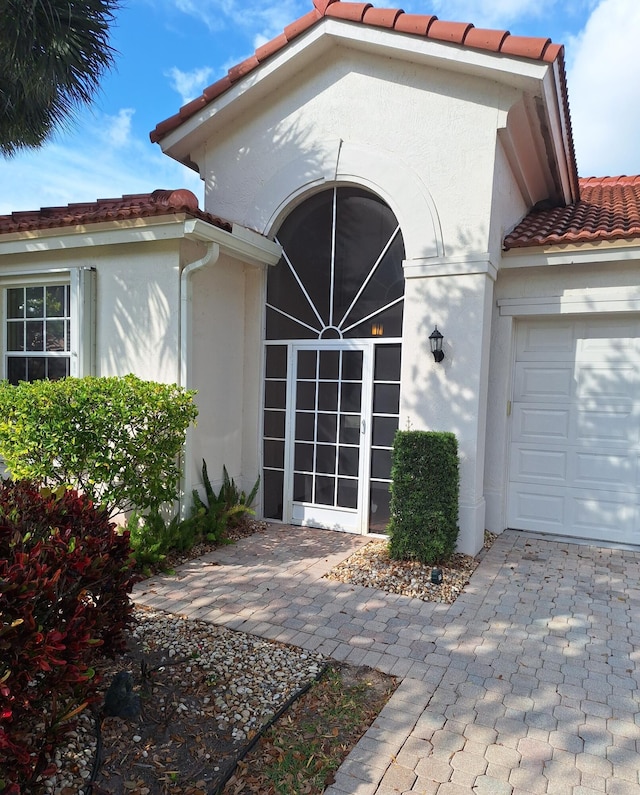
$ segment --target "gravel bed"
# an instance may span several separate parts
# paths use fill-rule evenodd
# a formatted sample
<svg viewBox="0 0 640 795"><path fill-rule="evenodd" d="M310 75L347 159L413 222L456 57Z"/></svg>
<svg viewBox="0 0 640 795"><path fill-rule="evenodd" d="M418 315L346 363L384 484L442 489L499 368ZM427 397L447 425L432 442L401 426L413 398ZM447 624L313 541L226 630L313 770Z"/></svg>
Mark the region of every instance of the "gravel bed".
<svg viewBox="0 0 640 795"><path fill-rule="evenodd" d="M136 719L107 718L102 721L102 763L92 795L151 795L157 791L195 795L212 791L243 747L293 693L315 678L326 660L321 655L203 622L136 606L128 654L104 669L103 694L116 671L131 671L135 691L140 693L143 710ZM432 583L432 565L389 559L386 540L373 540L325 575L329 579L366 586L427 601L452 603L466 585L481 558L456 554L442 569L442 584ZM36 795L87 795L96 752L96 716L88 710L82 713L66 744L55 752L59 772L34 791ZM174 787L169 776L173 769L188 770L191 786ZM486 532L484 549L489 548L496 537ZM244 533L260 532L264 525L256 523ZM177 557L174 565L185 561Z"/></svg>
<svg viewBox="0 0 640 795"><path fill-rule="evenodd" d="M390 559L387 549L388 541L385 539L372 541L358 550L324 576L328 579L380 589L392 593L401 594L420 600L452 604L464 587L481 560L482 553L476 558L460 554L454 554L447 564L438 567L442 574L442 582L438 584L432 582L433 566L414 561L399 561ZM488 549L495 539L495 535L485 532L484 550Z"/></svg>
<svg viewBox="0 0 640 795"><path fill-rule="evenodd" d="M199 783L204 791L210 791L243 745L272 717L291 695L317 676L325 661L321 655L203 622L170 615L159 611L135 607L136 624L131 634L131 647L126 656L104 671L104 690L109 685L115 671L129 670L143 706L140 717L129 720L109 716L102 721L102 763L94 792L134 792L146 795L169 781L164 772L177 768L192 766L191 784ZM37 790L48 795L85 795L95 756L96 728L94 715L87 711L81 715L65 746L56 750L55 759L60 771ZM141 675L141 661L147 671L146 678Z"/></svg>

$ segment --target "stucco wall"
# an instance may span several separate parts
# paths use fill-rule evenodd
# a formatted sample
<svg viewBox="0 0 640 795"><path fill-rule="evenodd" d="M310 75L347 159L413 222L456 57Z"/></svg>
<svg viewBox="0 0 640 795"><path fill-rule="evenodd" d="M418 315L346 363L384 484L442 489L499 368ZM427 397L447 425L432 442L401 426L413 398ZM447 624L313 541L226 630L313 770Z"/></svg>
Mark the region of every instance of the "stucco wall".
<svg viewBox="0 0 640 795"><path fill-rule="evenodd" d="M254 104L249 112L233 118L233 123L216 130L200 165L206 175L206 206L210 210L261 231L278 209L312 186L349 170L339 144L374 150L389 162L389 173L378 176L378 192L390 203L403 229L413 226L413 215L420 215L424 226L424 211L407 197L390 192L386 183L393 180L394 163L413 172L425 185L437 210L447 255L471 250L487 251L492 192L496 126L514 96L510 90L489 81L399 61L377 58L336 46L333 52L299 73L276 93ZM407 257L411 259L426 255L417 242L412 249L409 235ZM290 173L293 162L298 163L297 174Z"/></svg>
<svg viewBox="0 0 640 795"><path fill-rule="evenodd" d="M210 480L215 484L221 483L223 465L241 488L250 489L259 473L258 454L260 413L262 285L262 271L221 254L217 262L194 273L192 277L192 307L191 376L189 387L198 391L196 401L200 410L197 427L192 435L191 476L194 484L199 484L202 459L206 459Z"/></svg>
<svg viewBox="0 0 640 795"><path fill-rule="evenodd" d="M0 285L3 274L60 271L60 278L65 279L65 269L83 267L96 269L96 375L119 375L134 373L141 378L163 382L175 382L179 379L178 362L179 317L177 312L179 281L179 244L175 241L106 245L99 245L3 256Z"/></svg>
<svg viewBox="0 0 640 795"><path fill-rule="evenodd" d="M178 382L179 331L178 300L179 278L179 265L175 244L168 243L146 247L117 246L105 256L103 252L90 258L88 264L97 267L97 375L121 375L132 372L145 379L163 382Z"/></svg>

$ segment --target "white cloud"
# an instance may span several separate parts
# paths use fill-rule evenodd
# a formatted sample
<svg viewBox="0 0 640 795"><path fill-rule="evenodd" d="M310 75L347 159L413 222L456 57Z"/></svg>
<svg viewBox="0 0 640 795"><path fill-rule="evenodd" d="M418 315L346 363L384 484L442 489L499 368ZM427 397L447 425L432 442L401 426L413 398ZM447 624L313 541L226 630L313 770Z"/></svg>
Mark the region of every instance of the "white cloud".
<svg viewBox="0 0 640 795"><path fill-rule="evenodd" d="M182 99L182 104L186 104L199 95L206 86L210 84L214 70L210 67L203 67L194 69L188 72L184 72L177 67L173 67L164 74L170 78L170 84L173 89L179 93Z"/></svg>
<svg viewBox="0 0 640 795"><path fill-rule="evenodd" d="M123 109L114 116L84 116L75 131L38 150L22 153L12 158L0 160L0 184L7 186L0 197L0 215L20 210L34 210L41 207L65 205L72 202L92 202L99 198L117 197L127 193L147 193L159 188L187 188L194 191L203 207L203 184L195 173L164 155L158 147L134 135L129 124L131 117L130 109Z"/></svg>
<svg viewBox="0 0 640 795"><path fill-rule="evenodd" d="M602 0L592 13L583 31L568 45L568 87L579 172L583 176L640 173L640 58L638 54L638 33L640 29L640 5L637 0Z"/></svg>
<svg viewBox="0 0 640 795"><path fill-rule="evenodd" d="M477 27L484 27L502 29L521 19L543 18L551 14L558 0L434 0L428 8L440 18L451 21L458 21L471 22ZM404 10L414 13L426 13L423 0L411 0L403 5Z"/></svg>
<svg viewBox="0 0 640 795"><path fill-rule="evenodd" d="M114 116L104 115L104 123L100 128L100 136L107 145L111 145L116 148L122 148L126 146L130 143L132 130L132 120L135 110L130 108L119 109L119 112Z"/></svg>
<svg viewBox="0 0 640 795"><path fill-rule="evenodd" d="M275 4L272 0L175 0L175 7L182 12L196 18L213 32L231 28L250 37L253 47L256 47L280 34L287 25L312 9L311 0L283 0Z"/></svg>

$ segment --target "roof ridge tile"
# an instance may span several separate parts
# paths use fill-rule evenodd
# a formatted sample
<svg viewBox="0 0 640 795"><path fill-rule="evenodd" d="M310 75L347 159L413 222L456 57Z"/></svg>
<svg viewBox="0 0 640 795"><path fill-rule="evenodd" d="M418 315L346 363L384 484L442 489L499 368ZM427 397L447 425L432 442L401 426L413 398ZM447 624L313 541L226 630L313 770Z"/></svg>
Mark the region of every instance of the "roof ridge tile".
<svg viewBox="0 0 640 795"><path fill-rule="evenodd" d="M399 16L405 13L402 9L382 8L371 6L365 11L363 21L364 23L379 27L394 29Z"/></svg>
<svg viewBox="0 0 640 795"><path fill-rule="evenodd" d="M500 49L501 53L510 55L538 60L542 60L545 51L552 42L550 38L536 37L528 37L516 35L509 35L503 42Z"/></svg>
<svg viewBox="0 0 640 795"><path fill-rule="evenodd" d="M340 1L330 5L327 9L324 16L328 17L337 18L349 21L363 22L366 11L373 7L371 3L365 2L346 2Z"/></svg>
<svg viewBox="0 0 640 795"><path fill-rule="evenodd" d="M458 44L463 44L468 33L475 27L470 23L446 21L438 19L437 18L429 28L427 35L428 38Z"/></svg>
<svg viewBox="0 0 640 795"><path fill-rule="evenodd" d="M500 52L506 38L511 36L510 31L503 30L483 29L474 27L467 34L465 41L466 45L475 49L483 49L495 52Z"/></svg>
<svg viewBox="0 0 640 795"><path fill-rule="evenodd" d="M436 15L427 15L403 13L397 19L395 25L395 31L427 37L430 26L438 19Z"/></svg>
<svg viewBox="0 0 640 795"><path fill-rule="evenodd" d="M285 27L284 32L287 41L290 42L297 37L306 31L322 18L322 15L315 8Z"/></svg>

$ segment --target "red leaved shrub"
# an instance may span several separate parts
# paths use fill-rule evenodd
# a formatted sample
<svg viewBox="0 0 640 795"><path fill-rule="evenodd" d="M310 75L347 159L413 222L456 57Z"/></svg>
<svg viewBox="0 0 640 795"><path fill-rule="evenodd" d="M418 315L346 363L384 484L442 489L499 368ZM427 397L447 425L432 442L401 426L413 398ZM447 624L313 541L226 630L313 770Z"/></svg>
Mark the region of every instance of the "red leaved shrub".
<svg viewBox="0 0 640 795"><path fill-rule="evenodd" d="M50 764L51 753L62 736L73 726L72 718L93 701L97 677L92 667L98 654L112 656L125 650L125 628L131 619L132 605L128 596L134 582L133 567L128 533L120 533L104 512L96 510L89 499L71 490L42 490L28 482L0 481L0 760L0 792L17 793L28 790L38 776L50 775L54 768Z"/></svg>

